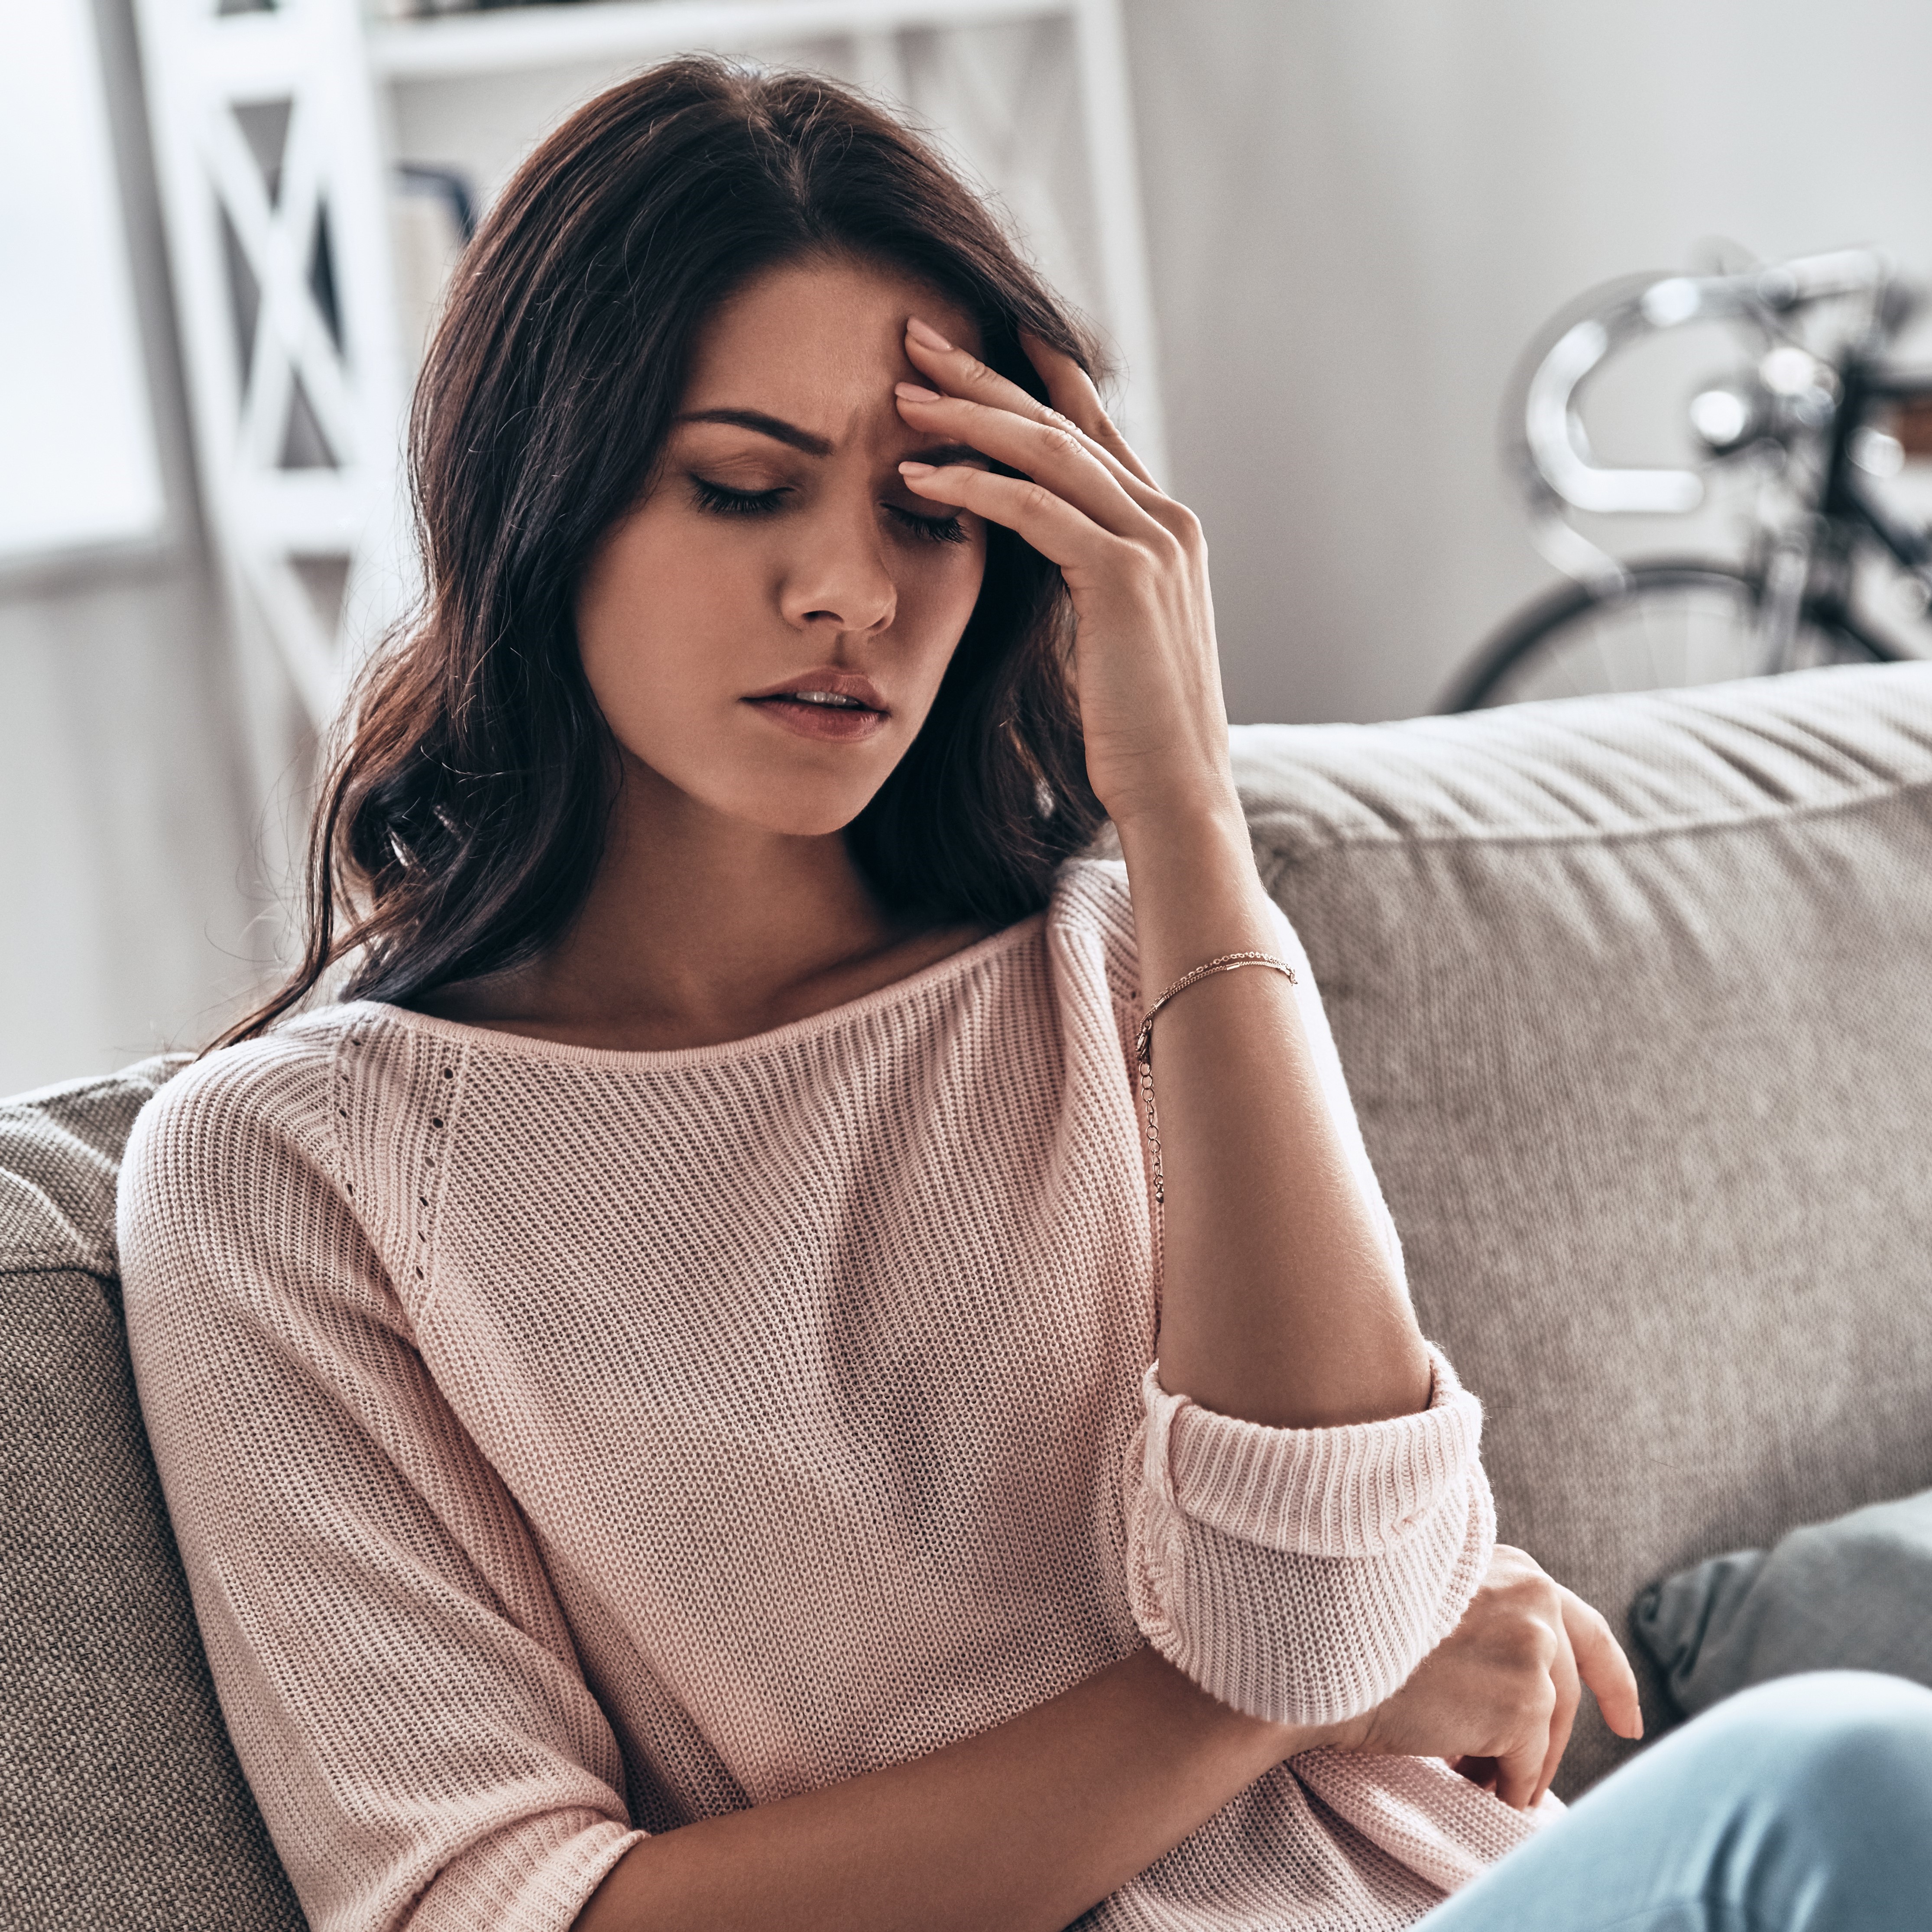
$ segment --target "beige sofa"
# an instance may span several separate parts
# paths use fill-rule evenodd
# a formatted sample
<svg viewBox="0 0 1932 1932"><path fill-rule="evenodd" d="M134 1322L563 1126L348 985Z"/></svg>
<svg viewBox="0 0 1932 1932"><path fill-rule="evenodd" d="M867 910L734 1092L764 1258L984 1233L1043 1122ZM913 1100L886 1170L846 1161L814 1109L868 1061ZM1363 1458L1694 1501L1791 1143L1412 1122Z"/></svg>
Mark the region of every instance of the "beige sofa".
<svg viewBox="0 0 1932 1932"><path fill-rule="evenodd" d="M1421 1316L1488 1405L1487 1454L1503 1530L1620 1622L1640 1585L1694 1559L1932 1480L1932 666L1822 672L1708 690L1368 727L1250 727L1236 732L1237 762L1266 882L1300 927L1321 981L1369 1142L1404 1238ZM0 1921L10 1927L274 1931L302 1923L222 1731L133 1401L115 1287L111 1194L128 1125L165 1062L0 1107L0 1501L8 1537L0 1678L10 1747L0 1756ZM1592 1718L1579 1729L1563 1783L1572 1792L1613 1765L1624 1750Z"/></svg>

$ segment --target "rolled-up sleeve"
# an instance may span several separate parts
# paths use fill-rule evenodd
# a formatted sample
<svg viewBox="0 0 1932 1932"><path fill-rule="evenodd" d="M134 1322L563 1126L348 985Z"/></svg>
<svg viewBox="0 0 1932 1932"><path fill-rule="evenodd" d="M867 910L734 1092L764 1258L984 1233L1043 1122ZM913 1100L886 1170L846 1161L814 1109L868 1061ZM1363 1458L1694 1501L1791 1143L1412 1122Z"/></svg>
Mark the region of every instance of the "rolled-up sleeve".
<svg viewBox="0 0 1932 1932"><path fill-rule="evenodd" d="M1461 1618L1487 1567L1495 1543L1494 1511L1479 1459L1481 1408L1435 1349L1431 1402L1414 1415L1327 1429L1282 1429L1225 1417L1165 1390L1152 1364L1143 1379L1144 1417L1129 1447L1126 1466L1130 1603L1142 1631L1160 1654L1230 1707L1271 1721L1311 1726L1336 1722L1370 1709L1391 1695Z"/></svg>

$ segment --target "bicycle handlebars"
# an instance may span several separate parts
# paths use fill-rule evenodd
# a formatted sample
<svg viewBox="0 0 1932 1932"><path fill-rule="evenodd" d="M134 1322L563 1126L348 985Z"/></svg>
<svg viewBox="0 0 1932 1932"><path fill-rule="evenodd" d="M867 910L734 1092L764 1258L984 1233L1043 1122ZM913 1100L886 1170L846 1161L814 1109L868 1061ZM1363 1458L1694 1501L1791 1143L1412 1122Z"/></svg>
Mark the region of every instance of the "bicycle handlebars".
<svg viewBox="0 0 1932 1932"><path fill-rule="evenodd" d="M1708 277L1667 276L1622 296L1570 326L1546 353L1529 380L1524 413L1524 445L1534 477L1548 494L1575 510L1611 513L1681 514L1697 508L1705 494L1702 479L1695 470L1606 465L1596 462L1576 404L1582 384L1616 348L1637 335L1698 320L1750 321L1777 337L1778 317L1812 302L1865 293L1881 298L1892 280L1892 264L1875 251L1838 251L1741 274Z"/></svg>

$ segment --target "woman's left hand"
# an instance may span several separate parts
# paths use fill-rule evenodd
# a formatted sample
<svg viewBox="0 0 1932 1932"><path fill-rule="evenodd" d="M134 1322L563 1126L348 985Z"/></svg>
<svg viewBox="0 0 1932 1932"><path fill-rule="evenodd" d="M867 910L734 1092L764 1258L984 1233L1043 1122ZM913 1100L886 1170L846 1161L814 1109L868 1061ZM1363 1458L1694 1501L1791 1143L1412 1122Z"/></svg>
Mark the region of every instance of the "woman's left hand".
<svg viewBox="0 0 1932 1932"><path fill-rule="evenodd" d="M1400 1691L1331 1740L1340 1748L1384 1754L1444 1756L1470 1778L1516 1808L1534 1808L1550 1787L1568 1741L1585 1684L1592 1690L1610 1729L1626 1739L1641 1737L1644 1726L1635 1676L1608 1623L1595 1609L1548 1576L1526 1552L1498 1544L1488 1572L1455 1630L1424 1660Z"/></svg>
<svg viewBox="0 0 1932 1932"><path fill-rule="evenodd" d="M1022 473L1010 477L966 464L901 466L908 488L923 498L964 509L1010 529L1062 569L1078 619L1074 668L1090 783L1116 825L1192 813L1238 812L1230 768L1203 532L1192 512L1162 493L1107 416L1091 380L1072 359L1030 338L1024 345L1052 400L1049 408L916 320L907 329L906 353L933 387L900 384L898 405L908 422L938 440L965 445Z"/></svg>

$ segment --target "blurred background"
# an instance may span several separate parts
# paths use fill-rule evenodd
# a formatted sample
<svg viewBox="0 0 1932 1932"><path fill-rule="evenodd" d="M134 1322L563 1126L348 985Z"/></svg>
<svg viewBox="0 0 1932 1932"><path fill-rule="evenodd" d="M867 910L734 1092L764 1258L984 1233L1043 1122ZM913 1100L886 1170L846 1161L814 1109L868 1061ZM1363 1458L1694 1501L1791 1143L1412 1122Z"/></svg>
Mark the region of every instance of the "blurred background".
<svg viewBox="0 0 1932 1932"><path fill-rule="evenodd" d="M1114 341L1127 425L1208 528L1230 715L1238 721L1371 720L1430 711L1481 639L1558 573L1533 548L1498 444L1512 372L1551 315L1606 278L1874 244L1914 276L1932 276L1932 9L1897 0L613 0L485 10L387 0L5 0L0 16L0 1093L110 1068L163 1044L200 1045L260 982L286 939L280 897L301 826L315 732L358 647L410 595L410 560L398 536L397 430L422 341L467 226L542 133L601 86L680 46L832 70L906 107L1000 197L1039 257ZM1598 435L1603 447L1670 437L1697 367L1683 353Z"/></svg>

